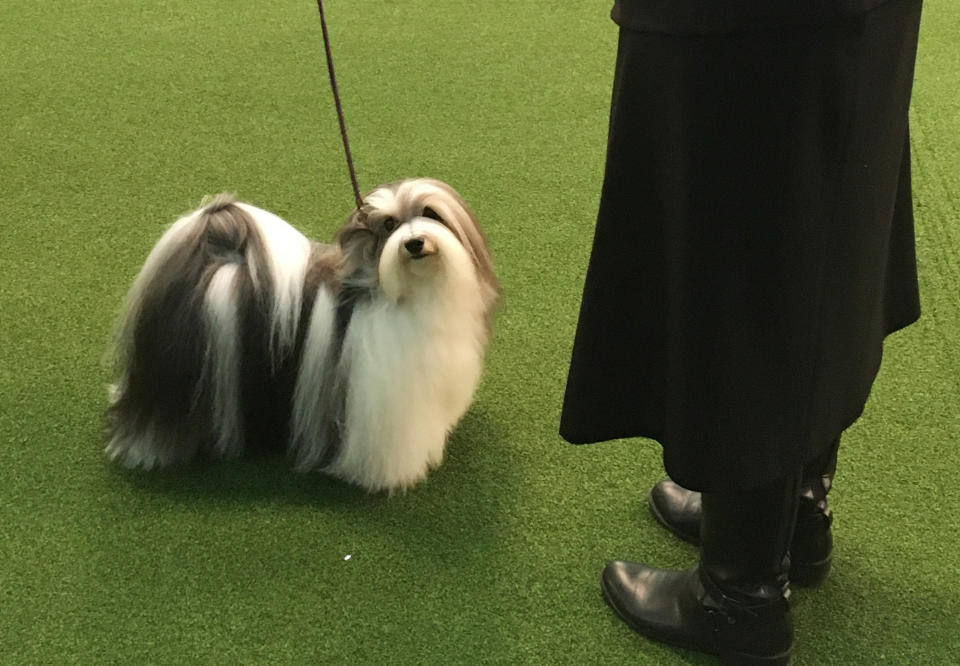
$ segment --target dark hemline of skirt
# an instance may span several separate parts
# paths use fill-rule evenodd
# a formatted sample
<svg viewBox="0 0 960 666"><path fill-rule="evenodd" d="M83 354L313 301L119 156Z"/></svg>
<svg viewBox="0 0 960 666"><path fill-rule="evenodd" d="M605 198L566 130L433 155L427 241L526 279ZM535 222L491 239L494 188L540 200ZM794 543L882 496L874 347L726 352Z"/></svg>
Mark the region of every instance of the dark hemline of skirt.
<svg viewBox="0 0 960 666"><path fill-rule="evenodd" d="M821 25L705 37L676 36L621 30L613 97L605 179L561 420L561 435L570 442L584 443L639 436L659 440L669 476L692 489L720 490L756 486L786 475L816 456L861 414L878 370L885 335L911 324L919 315L910 178L908 115L921 0L893 0L867 13Z"/></svg>

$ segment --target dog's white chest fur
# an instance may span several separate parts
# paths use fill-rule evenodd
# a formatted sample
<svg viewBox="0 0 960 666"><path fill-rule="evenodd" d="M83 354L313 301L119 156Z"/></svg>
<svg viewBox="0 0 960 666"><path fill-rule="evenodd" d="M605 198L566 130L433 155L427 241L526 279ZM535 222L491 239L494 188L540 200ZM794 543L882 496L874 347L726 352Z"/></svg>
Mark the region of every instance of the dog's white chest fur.
<svg viewBox="0 0 960 666"><path fill-rule="evenodd" d="M346 438L338 458L328 471L365 487L380 488L408 487L422 479L442 458L446 436L469 406L482 369L482 356L478 318L467 312L451 317L450 307L459 308L452 298L410 299L396 304L384 295L357 307L345 336L340 373L346 380L345 430Z"/></svg>

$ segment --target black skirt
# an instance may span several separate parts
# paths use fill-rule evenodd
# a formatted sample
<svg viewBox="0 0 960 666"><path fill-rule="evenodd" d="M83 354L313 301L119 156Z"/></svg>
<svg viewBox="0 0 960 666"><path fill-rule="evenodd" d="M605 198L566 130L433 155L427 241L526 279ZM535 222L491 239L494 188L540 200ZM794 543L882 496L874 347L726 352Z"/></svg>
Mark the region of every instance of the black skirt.
<svg viewBox="0 0 960 666"><path fill-rule="evenodd" d="M860 416L880 364L884 336L917 320L919 307L911 196L908 114L922 1L894 0L864 13L815 23L708 35L679 35L621 29L612 103L605 179L561 419L561 436L579 444L641 435L661 442L666 470L674 480L692 489L719 490L754 487L789 473L817 455Z"/></svg>

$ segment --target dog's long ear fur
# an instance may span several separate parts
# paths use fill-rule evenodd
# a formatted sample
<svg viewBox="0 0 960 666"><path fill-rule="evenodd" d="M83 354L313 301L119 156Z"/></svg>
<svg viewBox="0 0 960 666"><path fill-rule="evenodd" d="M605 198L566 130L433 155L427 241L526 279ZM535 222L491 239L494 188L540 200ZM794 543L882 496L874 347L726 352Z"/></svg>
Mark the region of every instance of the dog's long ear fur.
<svg viewBox="0 0 960 666"><path fill-rule="evenodd" d="M421 179L442 191L443 195L429 194L424 197L423 202L425 206L434 210L440 214L442 222L447 225L471 254L482 281L499 294L500 287L493 270L492 258L488 243L475 215L459 194L449 185L442 181L431 179Z"/></svg>
<svg viewBox="0 0 960 666"><path fill-rule="evenodd" d="M377 269L380 240L374 230L368 226L369 206L365 205L352 213L337 234L336 241L341 248L343 265L343 287L359 289L374 289L377 285Z"/></svg>

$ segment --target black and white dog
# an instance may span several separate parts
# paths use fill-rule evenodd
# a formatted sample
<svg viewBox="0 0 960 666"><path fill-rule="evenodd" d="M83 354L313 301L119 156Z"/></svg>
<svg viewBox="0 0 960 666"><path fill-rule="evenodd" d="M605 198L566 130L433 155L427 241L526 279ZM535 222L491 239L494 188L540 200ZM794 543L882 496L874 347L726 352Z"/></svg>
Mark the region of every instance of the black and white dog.
<svg viewBox="0 0 960 666"><path fill-rule="evenodd" d="M128 467L163 467L201 455L231 459L253 449L284 449L298 471L321 470L374 491L408 488L442 460L447 435L468 408L478 381L499 289L483 232L459 195L447 184L431 179L412 179L376 188L346 222L333 245L312 242L274 214L221 195L174 223L152 250L130 290L117 344L117 379L110 391L107 454Z"/></svg>

